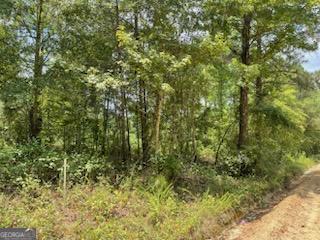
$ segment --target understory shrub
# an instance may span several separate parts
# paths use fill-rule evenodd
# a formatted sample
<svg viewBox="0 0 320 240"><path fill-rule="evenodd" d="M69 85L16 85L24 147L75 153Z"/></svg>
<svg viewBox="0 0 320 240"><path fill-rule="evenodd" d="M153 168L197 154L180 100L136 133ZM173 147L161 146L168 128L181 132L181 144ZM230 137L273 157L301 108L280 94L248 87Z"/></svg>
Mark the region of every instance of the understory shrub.
<svg viewBox="0 0 320 240"><path fill-rule="evenodd" d="M70 174L74 174L72 181L76 184L68 190L66 196L61 189L45 185L35 176L27 175L16 183L22 187L18 195L0 194L0 216L0 226L7 227L25 226L38 228L39 240L50 239L93 239L137 239L147 240L208 239L219 232L220 224L225 224L231 221L247 208L251 208L263 199L264 194L269 191L280 187L286 179L300 172L314 164L314 161L303 154L298 155L286 155L276 167L272 168L268 165L259 165L266 174L262 177L255 174L243 177L236 177L219 173L209 165L202 165L198 163L183 165L181 170L185 177L178 181L170 181L167 176L154 174L149 176L132 171L132 175L120 179L118 184L107 179L95 182L86 180L99 173L95 164L99 164L100 159L91 166L86 168L85 164L90 164L91 158L80 155L69 160ZM2 152L2 160L9 160L16 156L16 149L6 149L6 152ZM184 191L176 191L182 187ZM181 197L182 193L188 196ZM38 173L34 169L33 173Z"/></svg>
<svg viewBox="0 0 320 240"><path fill-rule="evenodd" d="M253 169L254 160L251 159L242 152L239 152L237 155L233 156L226 156L215 164L218 172L224 174L229 175L234 177L238 177L250 175L252 173Z"/></svg>
<svg viewBox="0 0 320 240"><path fill-rule="evenodd" d="M9 147L7 146L2 148L0 152L0 189L4 191L11 191L18 187L21 187L23 181L30 177L41 180L42 183L50 183L57 184L62 178L62 174L64 159L67 159L67 172L68 184L82 183L90 181L96 181L100 176L105 176L113 170L111 164L108 159L93 155L83 154L79 154L67 155L60 152L47 149L44 146L40 147L36 144L32 144L25 146Z"/></svg>
<svg viewBox="0 0 320 240"><path fill-rule="evenodd" d="M172 179L175 177L180 175L181 173L182 168L183 164L182 160L180 160L178 156L170 155L155 154L151 159L152 164L152 168L156 170L158 172L157 173L165 175L167 178Z"/></svg>

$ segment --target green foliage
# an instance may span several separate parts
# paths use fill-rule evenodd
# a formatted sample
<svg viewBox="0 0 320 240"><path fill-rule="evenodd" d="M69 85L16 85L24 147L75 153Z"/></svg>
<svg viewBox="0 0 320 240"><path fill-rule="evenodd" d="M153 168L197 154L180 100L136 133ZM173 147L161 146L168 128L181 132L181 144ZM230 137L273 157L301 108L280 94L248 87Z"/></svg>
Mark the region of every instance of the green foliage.
<svg viewBox="0 0 320 240"><path fill-rule="evenodd" d="M278 107L270 105L262 105L264 106L260 106L258 110L257 109L258 114L262 114L265 116L266 120L271 122L275 125L278 125L283 126L288 128L292 128L296 127L294 123L292 122L290 117L289 117Z"/></svg>
<svg viewBox="0 0 320 240"><path fill-rule="evenodd" d="M59 176L57 164L64 155L75 155L69 162L72 181L77 182L80 178L94 179L103 172L99 168L105 158L115 163L112 167L122 169L137 161L139 165L153 165L170 178L179 174L182 165L192 159L205 158L210 161L222 155L226 163L224 169L231 168L240 159L235 152L238 120L239 87L248 87L248 113L247 148L253 147L257 130L260 126L260 134L273 139L280 145L285 144L280 135L286 127L293 143L287 144L292 150L298 141L304 142L299 150L317 153L316 134L310 134L318 125L317 113L309 110L318 108L318 103L312 103L311 96L317 94L317 78L303 70L295 53L299 50L315 50L314 40L319 28L318 6L312 1L307 1L304 7L296 2L266 1L257 0L244 3L236 0L220 1L211 0L199 1L167 1L162 4L154 0L132 1L29 1L19 0L14 2L4 1L5 14L1 12L0 31L0 98L1 112L0 125L1 141L8 145L27 145L33 141L32 127L36 121L40 132L37 137L49 152L59 152L58 156L42 155L36 170L41 162L44 166L43 173L35 173L46 181ZM245 16L250 20L250 33L247 40L243 34ZM248 41L248 61L243 62L244 44ZM260 93L255 81L260 78L262 84ZM156 152L161 156L154 161L150 158ZM250 158L254 162L259 156L254 152ZM44 170L48 168L50 177L43 177ZM36 61L37 50L41 49L40 60ZM75 159L83 159L77 169ZM258 105L257 95L261 95L261 101Z"/></svg>
<svg viewBox="0 0 320 240"><path fill-rule="evenodd" d="M67 158L67 177L69 185L91 181L97 181L98 178L112 172L112 167L107 159L96 156L84 155L74 154L76 155L68 155L47 149L37 143L25 145L16 148L12 147L4 147L0 153L1 174L0 181L2 190L11 191L18 187L23 187L24 182L28 180L31 177L37 179L43 183L58 183L62 181L63 177L62 171L64 158Z"/></svg>
<svg viewBox="0 0 320 240"><path fill-rule="evenodd" d="M228 176L218 175L208 167L198 167L201 175L206 172L216 186L201 194L192 196L192 200L186 201L181 199L171 183L162 176L155 177L145 184L138 181L132 185L125 184L120 187L115 187L103 181L99 184L91 185L77 185L68 191L67 196L63 196L62 191L42 186L38 180L28 178L23 182L24 187L19 195L11 196L0 194L1 213L0 226L19 226L36 227L39 234L39 240L55 238L64 239L82 238L87 239L102 239L106 237L113 239L168 239L172 240L179 239L205 239L211 237L221 229L220 224L230 223L239 213L263 200L263 195L268 191L279 188L291 176L315 163L304 155L290 156L284 161L271 169L264 168L269 178L264 179L252 177L242 178L235 178ZM139 176L135 176L136 181Z"/></svg>
<svg viewBox="0 0 320 240"><path fill-rule="evenodd" d="M211 239L216 216L229 213L242 206L260 200L266 191L280 187L289 179L311 165L310 156L320 154L320 132L319 73L309 74L302 67L298 53L316 50L317 38L320 31L320 6L316 0L296 1L252 0L212 0L190 1L125 0L117 1L79 0L71 1L1 0L0 5L0 191L7 193L20 193L11 197L0 194L0 226L33 226L39 229L40 239ZM67 196L62 195L63 167L64 160L67 164Z"/></svg>
<svg viewBox="0 0 320 240"><path fill-rule="evenodd" d="M153 166L151 167L157 171L157 172L162 174L169 178L169 179L173 179L180 174L182 169L183 163L179 158L178 156L170 155L166 156L158 154L156 154L151 158L152 164Z"/></svg>
<svg viewBox="0 0 320 240"><path fill-rule="evenodd" d="M223 159L220 160L217 164L217 170L221 173L223 173L231 176L238 177L245 175L248 175L252 173L254 169L253 166L253 160L248 157L244 153L240 152L237 156L227 156Z"/></svg>
<svg viewBox="0 0 320 240"><path fill-rule="evenodd" d="M174 212L177 207L175 200L174 202L173 188L172 184L169 184L166 179L162 176L161 176L154 178L154 183L151 183L151 186L149 187L149 191L147 194L148 202L150 206L150 212L149 210L150 217L152 222L156 225L160 222L162 222L164 218L168 218L169 216L165 215L169 212L171 214Z"/></svg>

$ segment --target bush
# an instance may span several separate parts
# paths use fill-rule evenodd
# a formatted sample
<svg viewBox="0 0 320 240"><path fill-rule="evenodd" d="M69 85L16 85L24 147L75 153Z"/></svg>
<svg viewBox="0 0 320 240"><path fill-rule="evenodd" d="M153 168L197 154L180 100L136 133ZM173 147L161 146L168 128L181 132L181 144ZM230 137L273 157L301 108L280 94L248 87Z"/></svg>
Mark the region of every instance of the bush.
<svg viewBox="0 0 320 240"><path fill-rule="evenodd" d="M16 187L19 185L19 181L20 179L25 177L25 164L21 164L18 159L19 155L20 155L20 151L15 148L5 146L0 152L0 186L1 190L6 191L11 191L11 189Z"/></svg>
<svg viewBox="0 0 320 240"><path fill-rule="evenodd" d="M107 159L97 156L93 155L79 154L73 154L75 155L65 156L67 158L68 172L68 180L72 183L81 183L91 181L97 181L99 177L107 175L112 169L111 163Z"/></svg>
<svg viewBox="0 0 320 240"><path fill-rule="evenodd" d="M183 164L181 160L180 161L178 157L171 155L166 155L168 156L158 154L158 155L153 156L151 159L152 164L152 168L156 170L158 174L162 174L166 176L167 178L172 179L175 177L179 176L181 172Z"/></svg>
<svg viewBox="0 0 320 240"><path fill-rule="evenodd" d="M76 154L72 155L68 155L47 149L45 146L40 147L38 144L34 143L29 145L13 147L4 147L0 152L0 190L11 191L18 187L21 187L21 183L30 176L40 180L43 183L50 183L57 184L62 177L63 164L65 157L67 160L67 176L69 184L81 183L91 181L96 181L99 177L107 175L112 169L110 162L107 159L96 156L84 155Z"/></svg>
<svg viewBox="0 0 320 240"><path fill-rule="evenodd" d="M36 178L27 175L20 183L22 187L19 196L11 196L0 194L0 216L0 225L6 227L24 226L37 228L40 239L146 239L168 240L185 239L208 239L218 233L222 224L228 223L238 216L239 211L245 211L261 201L266 192L279 187L289 177L312 165L313 161L302 154L297 155L285 155L280 162L271 169L262 167L266 174L262 177L254 176L238 178L226 175L218 175L211 166L194 163L190 165L184 165L185 172L191 181L186 183L190 185L198 177L207 181L199 181L197 186L208 190L201 193L183 192L191 195L188 201L180 197L171 183L165 176L159 175L148 178L133 175L128 178L123 178L120 185L115 186L107 182L92 183L77 185L67 191L67 195L63 195L61 191L46 187ZM89 170L84 170L84 164L94 160L91 156L73 155L74 159L68 160L75 165L70 165L70 174L74 173L79 167L83 172L74 180L87 181L84 177ZM5 156L13 157L7 148ZM96 159L97 164L101 164L103 159ZM16 149L11 149L15 153Z"/></svg>
<svg viewBox="0 0 320 240"><path fill-rule="evenodd" d="M253 169L254 161L248 157L242 152L241 151L238 155L234 156L227 156L216 163L216 167L218 172L222 174L224 174L235 177L247 176L253 173Z"/></svg>
<svg viewBox="0 0 320 240"><path fill-rule="evenodd" d="M148 208L150 209L149 213L151 220L154 224L156 224L160 222L166 217L168 213L172 213L176 207L176 203L174 199L173 187L172 184L168 183L164 176L157 176L154 180L150 185L146 194L148 201L150 207Z"/></svg>

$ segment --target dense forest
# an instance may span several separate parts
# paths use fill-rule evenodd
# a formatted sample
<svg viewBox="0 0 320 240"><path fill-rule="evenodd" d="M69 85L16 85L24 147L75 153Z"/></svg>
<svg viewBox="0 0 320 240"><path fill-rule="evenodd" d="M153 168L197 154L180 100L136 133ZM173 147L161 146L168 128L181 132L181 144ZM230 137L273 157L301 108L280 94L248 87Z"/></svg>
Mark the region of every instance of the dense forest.
<svg viewBox="0 0 320 240"><path fill-rule="evenodd" d="M17 198L24 202L0 211L4 218L0 220L1 228L28 224L28 217L34 226L40 229L42 239L190 239L200 239L210 232L195 230L211 210L212 216L249 201L249 195L256 191L251 200L278 186L311 163L320 152L320 72L310 73L303 68L304 54L317 50L320 30L320 3L316 0L178 0L0 0L0 188L3 193L0 198L4 206L7 198ZM71 209L78 198L89 199L85 219L91 219L90 211L96 211L100 218L88 221L87 232L81 230L80 223L73 230L59 229L66 235L56 235L52 222L42 220L45 210L60 212L59 207L52 209L51 195L58 194L64 180L69 193L60 197ZM126 205L133 198L138 206L151 206L147 213ZM22 206L34 203L30 198L43 203L26 209ZM114 222L112 226L101 226L102 218ZM41 213L32 216L34 209L41 209ZM214 204L220 198L224 205ZM70 219L69 214L64 221L78 222ZM26 220L17 220L28 213ZM187 208L191 220L187 223ZM135 219L131 215L131 210L136 213ZM103 205L107 200L113 203ZM140 227L132 227L133 222Z"/></svg>

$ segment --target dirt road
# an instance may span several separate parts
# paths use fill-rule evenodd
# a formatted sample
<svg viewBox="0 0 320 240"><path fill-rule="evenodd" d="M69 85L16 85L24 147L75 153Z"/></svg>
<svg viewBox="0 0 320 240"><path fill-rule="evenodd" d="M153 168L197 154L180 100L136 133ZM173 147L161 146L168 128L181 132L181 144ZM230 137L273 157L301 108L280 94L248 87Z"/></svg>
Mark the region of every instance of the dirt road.
<svg viewBox="0 0 320 240"><path fill-rule="evenodd" d="M228 240L320 240L320 165L317 165L306 173L300 180L298 185L288 193L287 197L270 209L270 211L264 215L250 222L243 220L236 226L228 231L221 239Z"/></svg>

